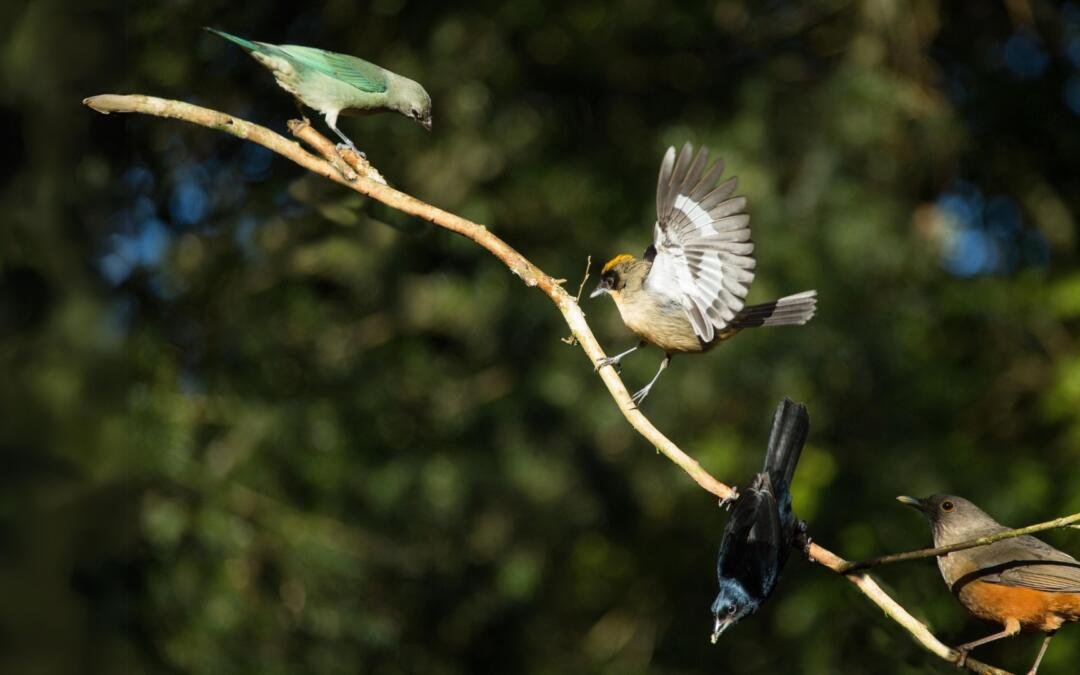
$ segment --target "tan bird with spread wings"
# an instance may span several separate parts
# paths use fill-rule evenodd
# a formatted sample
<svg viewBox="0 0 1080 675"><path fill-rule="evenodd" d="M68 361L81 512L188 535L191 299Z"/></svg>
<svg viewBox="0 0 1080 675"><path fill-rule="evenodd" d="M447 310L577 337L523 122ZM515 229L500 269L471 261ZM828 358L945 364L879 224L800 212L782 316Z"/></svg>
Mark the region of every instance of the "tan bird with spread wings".
<svg viewBox="0 0 1080 675"><path fill-rule="evenodd" d="M599 361L596 367L617 366L623 358L647 343L660 347L666 354L653 380L632 396L635 403L641 404L675 353L702 353L746 328L775 325L802 325L812 318L816 309L816 291L810 290L766 303L748 306L743 303L754 277L754 262L746 197L732 196L737 186L735 177L716 185L724 170L722 160L708 167L708 150L703 147L696 154L688 142L677 155L674 146L668 149L661 164L657 190L657 217L653 242L640 260L626 253L614 257L602 268L601 281L590 297L609 294L615 302L625 325L641 339L638 344L629 350Z"/></svg>

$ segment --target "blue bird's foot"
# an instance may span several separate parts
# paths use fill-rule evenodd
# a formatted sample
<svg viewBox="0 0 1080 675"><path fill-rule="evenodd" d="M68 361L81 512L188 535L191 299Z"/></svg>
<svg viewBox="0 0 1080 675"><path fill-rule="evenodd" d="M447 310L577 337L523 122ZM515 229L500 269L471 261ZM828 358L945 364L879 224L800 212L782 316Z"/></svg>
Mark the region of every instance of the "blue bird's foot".
<svg viewBox="0 0 1080 675"><path fill-rule="evenodd" d="M724 510L729 510L739 496L738 489L732 488L730 493L727 497L723 498L719 501L719 507Z"/></svg>
<svg viewBox="0 0 1080 675"><path fill-rule="evenodd" d="M802 550L809 560L814 561L813 557L810 552L812 540L808 533L806 522L798 519L795 524L794 541L792 542Z"/></svg>

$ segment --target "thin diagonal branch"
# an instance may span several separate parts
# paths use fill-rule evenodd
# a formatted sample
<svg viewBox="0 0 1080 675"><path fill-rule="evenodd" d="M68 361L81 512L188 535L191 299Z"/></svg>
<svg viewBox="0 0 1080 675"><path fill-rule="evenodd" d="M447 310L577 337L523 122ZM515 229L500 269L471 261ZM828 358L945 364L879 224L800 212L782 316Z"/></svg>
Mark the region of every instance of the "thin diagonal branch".
<svg viewBox="0 0 1080 675"><path fill-rule="evenodd" d="M585 353L594 362L606 357L576 301L558 283L484 226L438 208L362 175L350 182L329 161L308 152L299 145L266 128L218 111L178 101L142 95L117 95L105 94L84 99L84 104L102 113L140 113L186 121L221 131L259 144L319 175L396 209L467 237L486 249L501 261L529 287L535 287L544 292L558 308ZM706 490L723 499L731 494L731 488L716 480L661 432L638 410L613 367L600 368L600 375L627 421L663 454L681 468ZM323 148L334 146L307 124L295 122L299 137L309 140L318 137Z"/></svg>
<svg viewBox="0 0 1080 675"><path fill-rule="evenodd" d="M807 552L810 559L844 576L883 611L886 615L907 631L924 648L946 661L958 664L962 654L941 642L928 627L913 616L901 605L883 590L871 576L862 572L843 572L842 568L848 562L816 544L810 544ZM963 666L971 671L983 675L1013 675L1009 672L968 657Z"/></svg>
<svg viewBox="0 0 1080 675"><path fill-rule="evenodd" d="M946 546L922 549L876 557L861 561L846 562L838 571L846 573L882 565L931 557L935 557L953 552L987 545L1007 539L1048 530L1069 527L1080 521L1079 513L1024 527L1002 531L994 534Z"/></svg>
<svg viewBox="0 0 1080 675"><path fill-rule="evenodd" d="M358 175L354 180L351 174L328 160L333 144L310 126L296 120L289 124L294 133L314 147L325 157L314 156L299 145L266 128L217 111L182 102L141 95L106 95L88 97L83 103L101 113L139 113L181 120L218 130L262 145L310 171L394 208L471 239L501 261L529 287L536 287L547 295L559 310L581 348L594 364L605 356L576 300L563 289L559 281L549 276L484 226L438 208L369 178L354 158L347 156L347 163ZM620 377L612 366L599 368L599 375L627 421L662 454L682 469L705 490L722 499L733 495L733 489L713 477L654 426L633 403ZM910 633L919 644L944 660L957 664L961 654L939 641L932 632L885 592L868 574L843 572L845 560L816 544L807 547L810 559L834 571L840 572L887 615ZM982 675L1011 675L1007 672L968 657L965 668Z"/></svg>

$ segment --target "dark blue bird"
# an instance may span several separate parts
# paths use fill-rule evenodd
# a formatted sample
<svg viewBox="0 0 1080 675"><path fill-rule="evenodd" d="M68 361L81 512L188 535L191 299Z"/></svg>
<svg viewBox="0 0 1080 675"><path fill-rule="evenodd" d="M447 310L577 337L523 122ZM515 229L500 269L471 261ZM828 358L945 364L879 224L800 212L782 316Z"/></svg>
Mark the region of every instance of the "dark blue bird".
<svg viewBox="0 0 1080 675"><path fill-rule="evenodd" d="M725 528L717 562L719 592L712 606L715 622L711 639L714 644L723 631L757 610L773 591L793 545L805 535L805 524L795 518L791 506L790 483L809 430L809 417L805 406L785 398L779 405L775 414L762 472L758 473L748 487L740 491L733 504L731 515Z"/></svg>

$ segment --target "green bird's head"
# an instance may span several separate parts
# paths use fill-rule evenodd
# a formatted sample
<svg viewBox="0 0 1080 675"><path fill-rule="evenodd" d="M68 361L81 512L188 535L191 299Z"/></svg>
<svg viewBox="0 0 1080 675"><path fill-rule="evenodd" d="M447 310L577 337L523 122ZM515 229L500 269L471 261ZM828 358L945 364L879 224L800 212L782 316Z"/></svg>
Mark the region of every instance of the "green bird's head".
<svg viewBox="0 0 1080 675"><path fill-rule="evenodd" d="M432 104L430 97L424 88L419 83L401 76L394 86L394 107L402 114L416 121L430 132L432 127L432 114L431 110Z"/></svg>

